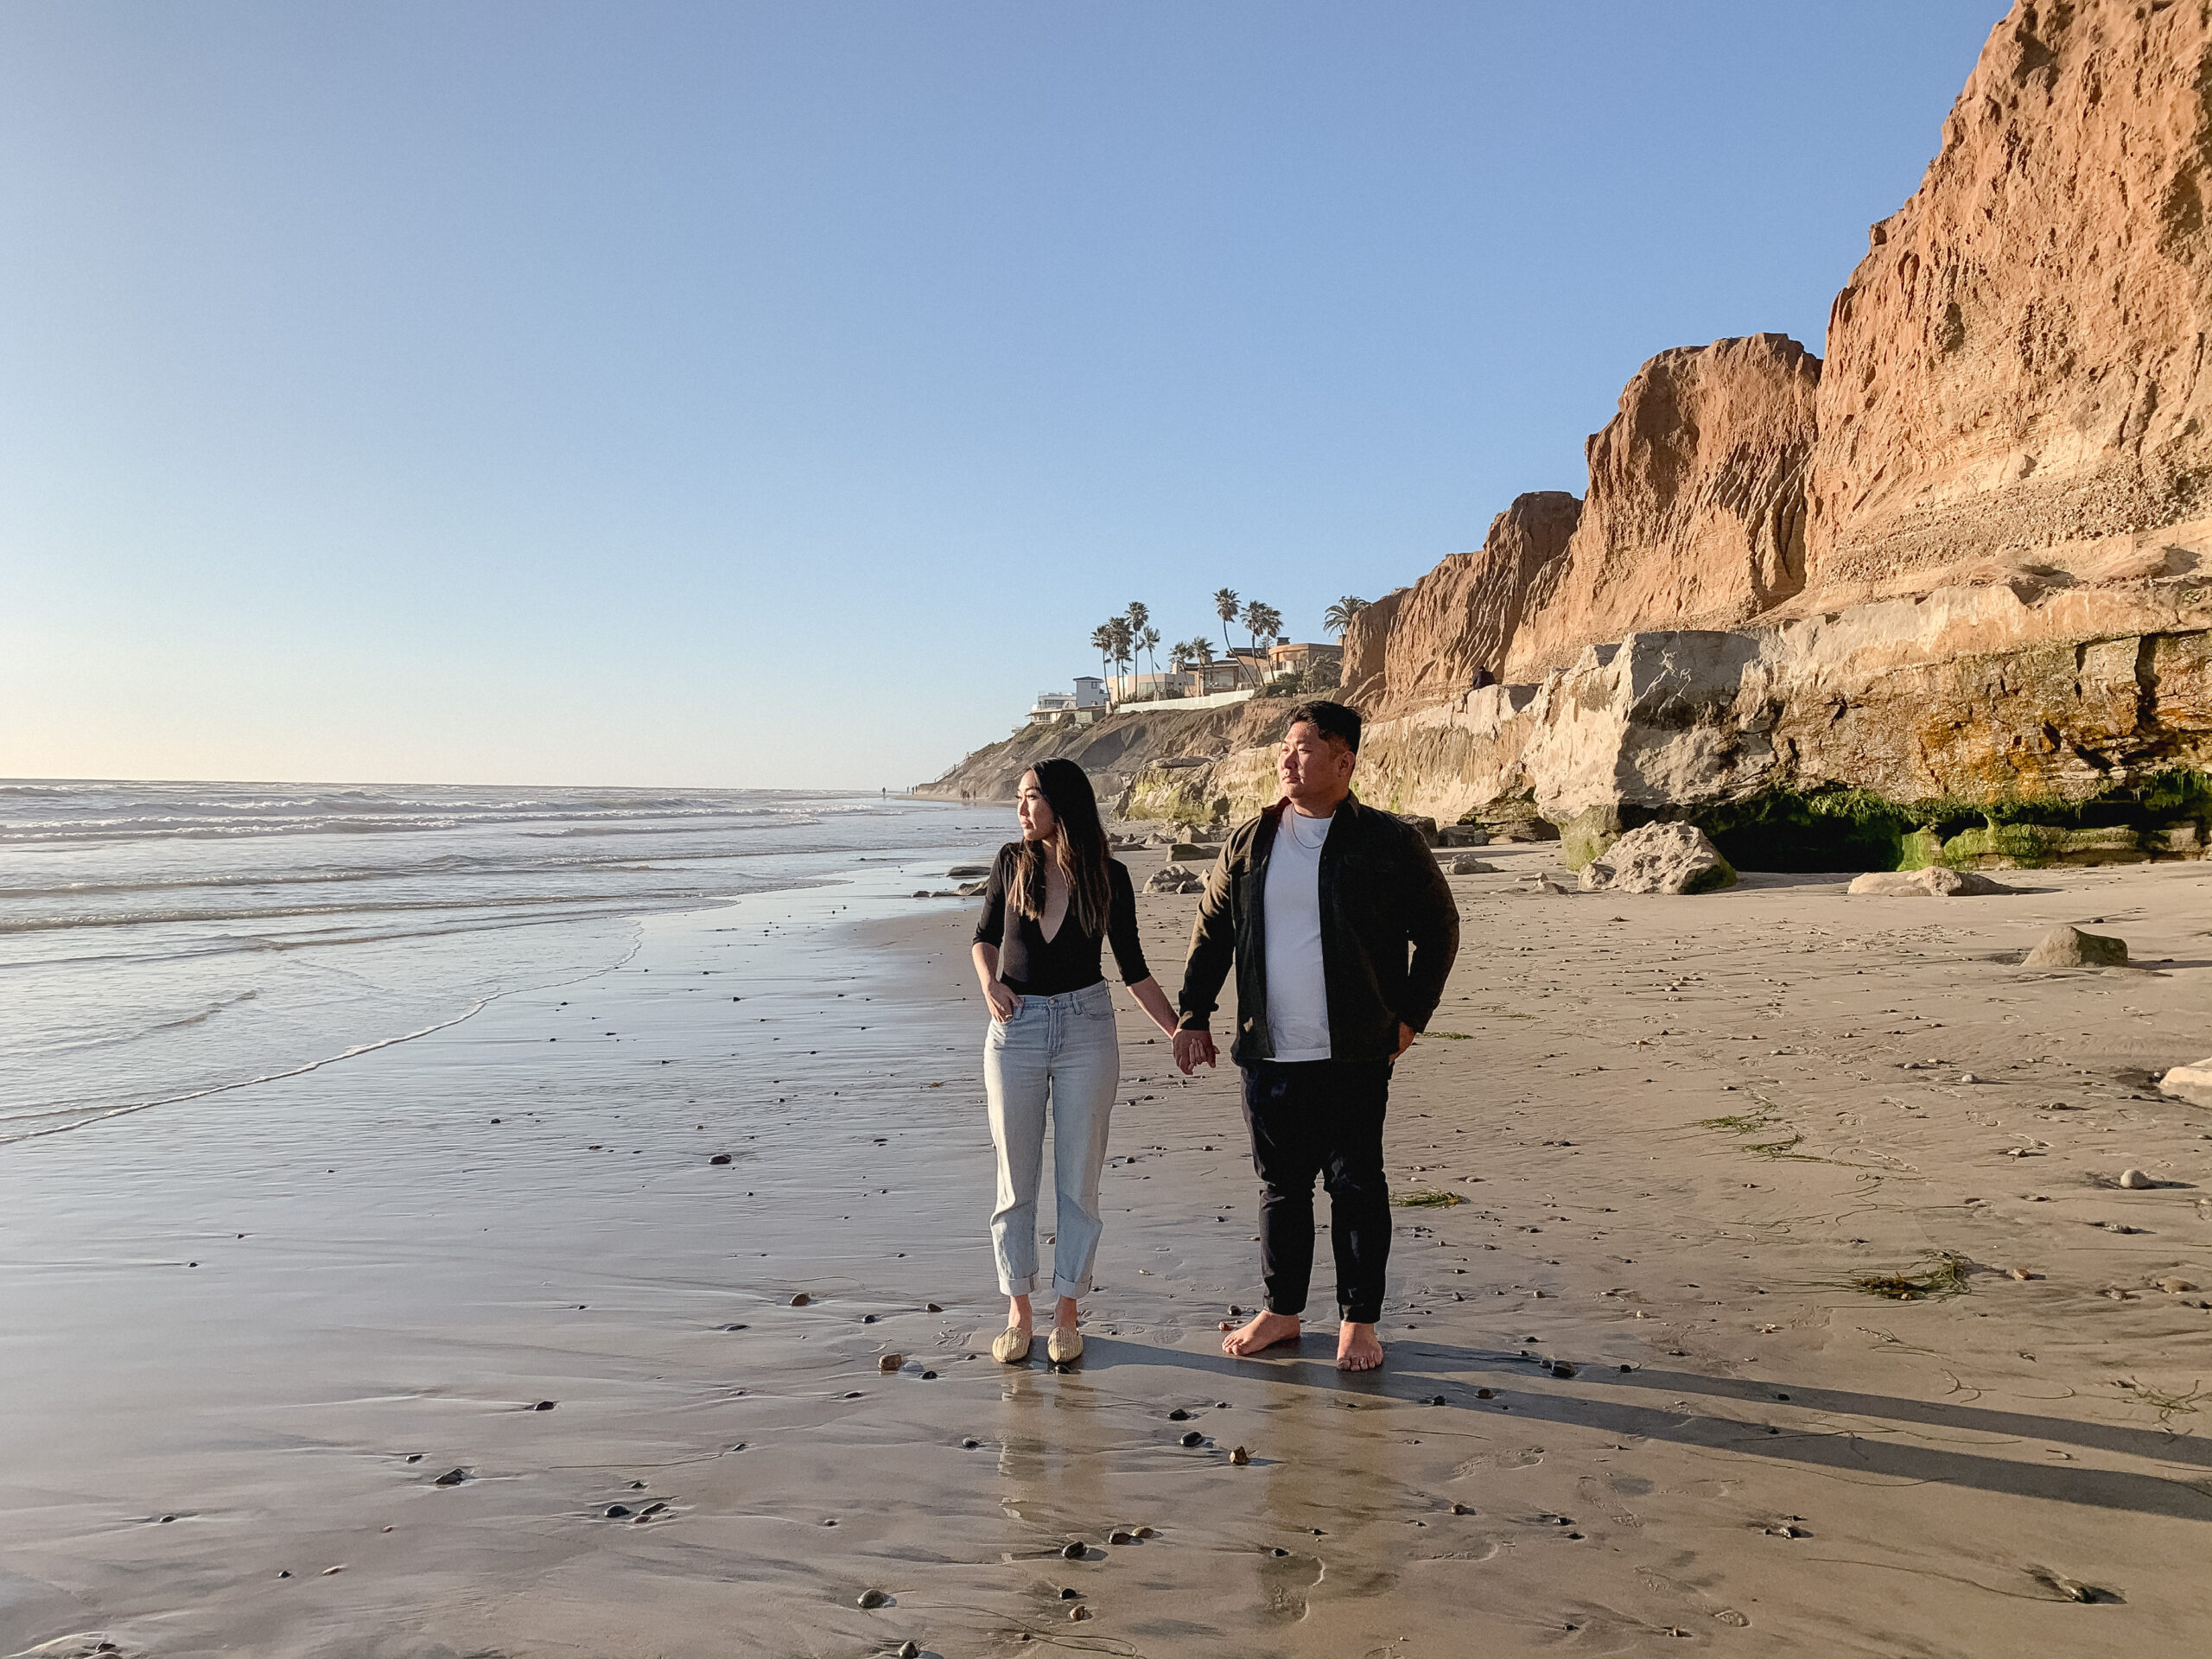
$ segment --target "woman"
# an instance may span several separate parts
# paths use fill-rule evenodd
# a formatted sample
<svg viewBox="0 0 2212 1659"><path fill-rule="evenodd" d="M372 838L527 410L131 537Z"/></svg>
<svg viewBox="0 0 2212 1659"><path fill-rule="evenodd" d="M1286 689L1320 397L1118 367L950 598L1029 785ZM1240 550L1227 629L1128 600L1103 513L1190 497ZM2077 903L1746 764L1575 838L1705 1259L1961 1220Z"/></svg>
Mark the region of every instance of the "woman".
<svg viewBox="0 0 2212 1659"><path fill-rule="evenodd" d="M993 1357L1005 1363L1019 1363L1029 1355L1037 1274L1036 1206L1048 1106L1053 1124L1056 1211L1052 1287L1058 1299L1046 1353L1055 1362L1071 1361L1082 1353L1077 1298L1087 1294L1102 1224L1097 1198L1120 1062L1112 1000L1102 972L1102 947L1110 940L1118 969L1134 996L1163 1033L1173 1034L1176 1015L1146 967L1138 938L1132 884L1124 866L1110 858L1091 784L1074 761L1052 758L1023 775L1017 794L1022 839L1002 849L995 863L971 955L992 1016L983 1055L990 1122L997 1155L997 1201L990 1225L1001 1289L1010 1300L1007 1329L992 1343Z"/></svg>

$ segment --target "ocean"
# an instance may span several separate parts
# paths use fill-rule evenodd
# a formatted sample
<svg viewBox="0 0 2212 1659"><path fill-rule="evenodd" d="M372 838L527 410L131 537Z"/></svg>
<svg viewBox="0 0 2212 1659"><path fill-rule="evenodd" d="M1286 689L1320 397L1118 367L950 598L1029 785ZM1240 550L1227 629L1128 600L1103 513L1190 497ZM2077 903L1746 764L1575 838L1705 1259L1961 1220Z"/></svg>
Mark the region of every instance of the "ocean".
<svg viewBox="0 0 2212 1659"><path fill-rule="evenodd" d="M45 781L0 781L0 1142L42 1135L328 1065L464 1020L498 997L603 974L636 948L642 917L911 868L916 887L944 887L947 863L974 858L1014 832L1007 811L867 795L775 791Z"/></svg>

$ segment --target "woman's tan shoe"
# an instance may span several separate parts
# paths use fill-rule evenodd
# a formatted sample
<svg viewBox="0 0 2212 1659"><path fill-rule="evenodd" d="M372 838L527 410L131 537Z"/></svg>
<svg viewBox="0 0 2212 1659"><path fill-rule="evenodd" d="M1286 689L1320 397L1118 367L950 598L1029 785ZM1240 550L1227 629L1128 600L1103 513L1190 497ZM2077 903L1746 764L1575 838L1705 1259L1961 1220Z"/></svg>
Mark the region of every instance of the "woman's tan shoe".
<svg viewBox="0 0 2212 1659"><path fill-rule="evenodd" d="M1084 1351L1084 1338L1078 1331L1072 1327L1055 1325L1048 1336L1046 1348L1048 1358L1054 1363L1068 1363L1078 1358Z"/></svg>
<svg viewBox="0 0 2212 1659"><path fill-rule="evenodd" d="M1032 1339L1030 1332L1023 1327L1009 1326L993 1341L991 1351L994 1358L1001 1363L1013 1364L1022 1363L1028 1356Z"/></svg>

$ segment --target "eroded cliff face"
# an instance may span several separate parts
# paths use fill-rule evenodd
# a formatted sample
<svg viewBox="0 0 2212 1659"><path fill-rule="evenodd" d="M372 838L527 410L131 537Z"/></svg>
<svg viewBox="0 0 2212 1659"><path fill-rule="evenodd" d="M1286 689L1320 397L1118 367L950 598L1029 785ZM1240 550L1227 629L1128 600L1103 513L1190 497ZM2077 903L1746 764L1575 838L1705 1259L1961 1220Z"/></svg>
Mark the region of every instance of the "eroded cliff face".
<svg viewBox="0 0 2212 1659"><path fill-rule="evenodd" d="M1628 384L1615 417L1589 441L1587 496L1522 497L1485 543L1373 607L1347 636L1345 686L1371 721L1360 767L1363 795L1402 810L1524 823L1532 810L1561 828L1572 858L1651 816L1695 817L1739 866L1842 868L1891 861L2201 855L2212 827L2212 3L2203 0L2044 0L2016 5L1986 44L1918 192L1887 221L1833 307L1825 362L1772 334L1660 353ZM1177 787L1252 808L1273 789L1256 748L1193 769ZM1502 661L1501 685L1468 691L1473 669Z"/></svg>
<svg viewBox="0 0 2212 1659"><path fill-rule="evenodd" d="M1548 581L1564 553L1581 513L1581 502L1564 491L1523 493L1495 518L1480 550L1448 557L1408 588L1397 590L1357 618L1346 642L1346 693L1368 716L1379 718L1452 700L1472 686L1479 671L1501 678L1509 644L1519 630L1530 591ZM1356 645L1360 674L1357 680L1349 671Z"/></svg>
<svg viewBox="0 0 2212 1659"><path fill-rule="evenodd" d="M2173 544L2193 555L2212 545L2202 521L2212 507L2212 382L2204 357L2212 317L2212 253L2205 232L2205 196L2212 188L2212 24L2202 0L2057 0L2017 5L1994 31L1943 130L1941 149L1911 200L1871 231L1872 247L1833 304L1808 499L1808 601L1827 607L1968 580L2053 563L2069 579L2097 581L2075 567L2133 557L2147 569Z"/></svg>
<svg viewBox="0 0 2212 1659"><path fill-rule="evenodd" d="M1804 479L1815 438L1821 361L1794 340L1770 333L1663 352L1646 363L1624 390L1615 418L1587 441L1589 488L1565 556L1526 598L1526 619L1513 635L1501 677L1522 682L1571 663L1585 645L1640 628L1726 626L1745 620L1798 593L1805 580Z"/></svg>

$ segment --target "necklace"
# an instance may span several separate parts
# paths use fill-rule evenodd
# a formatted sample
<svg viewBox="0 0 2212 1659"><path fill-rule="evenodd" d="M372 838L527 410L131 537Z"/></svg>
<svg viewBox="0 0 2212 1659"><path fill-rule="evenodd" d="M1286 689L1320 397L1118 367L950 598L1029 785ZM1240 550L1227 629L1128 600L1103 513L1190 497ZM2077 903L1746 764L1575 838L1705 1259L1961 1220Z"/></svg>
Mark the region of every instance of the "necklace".
<svg viewBox="0 0 2212 1659"><path fill-rule="evenodd" d="M1306 850L1318 850L1325 844L1332 818L1307 819L1294 810L1289 816L1293 837L1300 847ZM1306 821L1319 824L1319 833L1310 839L1301 826Z"/></svg>

